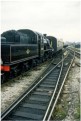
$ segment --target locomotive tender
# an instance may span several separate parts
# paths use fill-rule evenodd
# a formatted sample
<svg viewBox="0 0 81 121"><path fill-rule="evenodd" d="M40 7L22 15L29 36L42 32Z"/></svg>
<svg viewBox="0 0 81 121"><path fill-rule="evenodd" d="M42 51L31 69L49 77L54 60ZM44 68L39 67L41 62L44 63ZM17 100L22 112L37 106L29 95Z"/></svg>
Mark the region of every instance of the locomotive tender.
<svg viewBox="0 0 81 121"><path fill-rule="evenodd" d="M55 38L51 36L49 36L43 35L37 32L27 29L22 29L17 31L15 30L10 30L2 33L1 36L1 73L5 75L7 78L9 75L13 76L11 75L16 75L21 72L25 70L27 70L32 67L37 65L37 64L46 60L49 58L51 58L53 55L55 53L63 48L63 42L60 42L59 40L59 44L56 43L58 43L56 38Z"/></svg>

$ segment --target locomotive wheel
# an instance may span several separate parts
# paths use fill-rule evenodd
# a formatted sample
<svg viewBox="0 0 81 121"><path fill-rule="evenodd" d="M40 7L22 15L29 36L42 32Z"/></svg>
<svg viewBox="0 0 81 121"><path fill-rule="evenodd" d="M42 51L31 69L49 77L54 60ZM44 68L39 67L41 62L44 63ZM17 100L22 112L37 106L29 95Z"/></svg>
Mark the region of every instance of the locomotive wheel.
<svg viewBox="0 0 81 121"><path fill-rule="evenodd" d="M42 61L43 63L45 60L43 56Z"/></svg>
<svg viewBox="0 0 81 121"><path fill-rule="evenodd" d="M32 67L35 67L37 64L35 58L32 62Z"/></svg>
<svg viewBox="0 0 81 121"><path fill-rule="evenodd" d="M20 74L20 70L18 66L16 65L17 66L13 67L10 73L12 77L14 76L15 77Z"/></svg>
<svg viewBox="0 0 81 121"><path fill-rule="evenodd" d="M9 72L7 73L3 73L1 76L1 84L5 82L7 82L7 81L10 77L10 73Z"/></svg>
<svg viewBox="0 0 81 121"><path fill-rule="evenodd" d="M14 72L12 70L10 73L10 79L14 78Z"/></svg>
<svg viewBox="0 0 81 121"><path fill-rule="evenodd" d="M21 71L24 72L28 70L28 65L23 64L22 67Z"/></svg>
<svg viewBox="0 0 81 121"><path fill-rule="evenodd" d="M32 68L36 66L37 64L37 63L35 59L31 60L29 63L29 67Z"/></svg>
<svg viewBox="0 0 81 121"><path fill-rule="evenodd" d="M19 71L16 69L14 71L14 76L16 77L17 76Z"/></svg>

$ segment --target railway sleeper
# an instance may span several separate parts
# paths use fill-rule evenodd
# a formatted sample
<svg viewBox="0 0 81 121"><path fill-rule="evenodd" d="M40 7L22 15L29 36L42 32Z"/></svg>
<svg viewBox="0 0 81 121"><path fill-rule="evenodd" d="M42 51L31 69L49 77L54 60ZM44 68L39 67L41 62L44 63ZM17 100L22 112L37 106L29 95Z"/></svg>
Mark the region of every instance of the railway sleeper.
<svg viewBox="0 0 81 121"><path fill-rule="evenodd" d="M28 118L35 120L39 120L43 118L43 115L40 115L28 113L19 111L17 111L14 115L16 116L23 117L27 119Z"/></svg>

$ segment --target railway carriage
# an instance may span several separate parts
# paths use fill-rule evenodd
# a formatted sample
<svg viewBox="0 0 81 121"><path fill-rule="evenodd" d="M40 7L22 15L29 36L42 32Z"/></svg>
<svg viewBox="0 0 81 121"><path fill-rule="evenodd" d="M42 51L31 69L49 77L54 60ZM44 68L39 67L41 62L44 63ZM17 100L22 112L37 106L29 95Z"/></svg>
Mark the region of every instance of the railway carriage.
<svg viewBox="0 0 81 121"><path fill-rule="evenodd" d="M54 53L55 53L63 49L63 45L64 45L63 41L59 40L56 38L52 36L48 36L46 37L50 40L50 44L53 49L54 49Z"/></svg>

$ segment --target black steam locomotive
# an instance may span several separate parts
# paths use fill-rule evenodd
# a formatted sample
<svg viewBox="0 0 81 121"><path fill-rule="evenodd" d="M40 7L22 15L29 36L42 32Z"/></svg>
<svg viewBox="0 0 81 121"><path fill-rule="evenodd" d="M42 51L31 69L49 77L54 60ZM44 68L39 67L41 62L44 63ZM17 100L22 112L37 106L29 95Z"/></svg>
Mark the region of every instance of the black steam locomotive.
<svg viewBox="0 0 81 121"><path fill-rule="evenodd" d="M53 57L54 53L55 53L63 48L63 42L57 40L55 37L43 35L37 32L27 29L23 29L16 31L17 30L12 30L4 32L1 35L1 72L2 76L4 73L4 78L10 76L16 75L21 72L25 70L25 71L32 67L37 65L37 64L46 60L49 58Z"/></svg>

